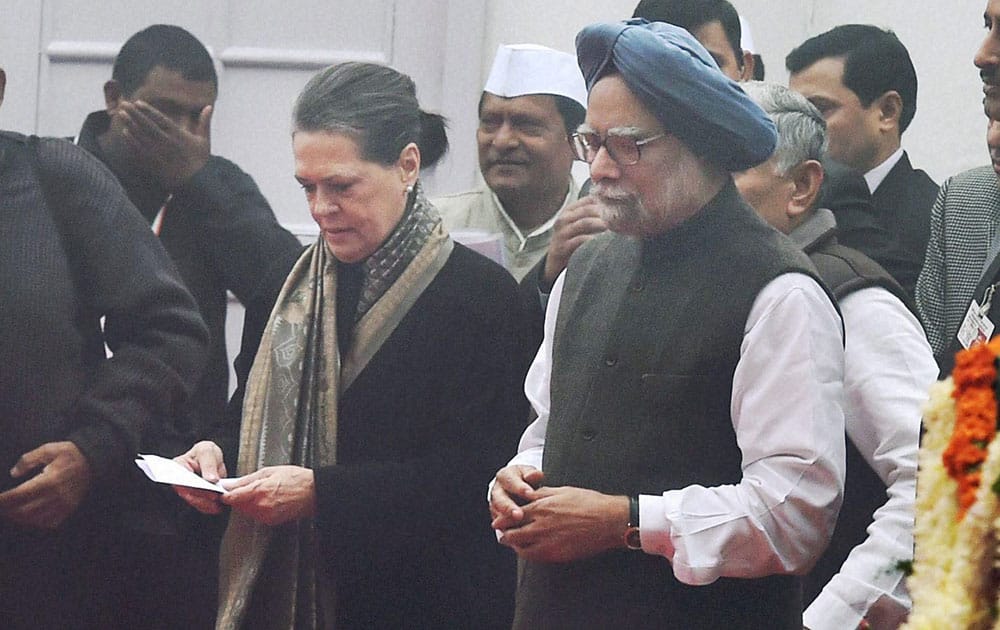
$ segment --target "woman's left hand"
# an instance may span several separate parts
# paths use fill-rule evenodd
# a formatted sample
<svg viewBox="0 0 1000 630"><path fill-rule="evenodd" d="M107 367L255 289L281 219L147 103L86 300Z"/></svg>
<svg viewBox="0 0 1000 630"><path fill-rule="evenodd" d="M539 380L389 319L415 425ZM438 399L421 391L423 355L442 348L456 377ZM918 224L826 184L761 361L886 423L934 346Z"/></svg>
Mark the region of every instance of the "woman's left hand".
<svg viewBox="0 0 1000 630"><path fill-rule="evenodd" d="M262 468L254 473L235 479L228 479L221 482L230 492L222 497L223 503L255 520L267 525L273 526L310 517L316 513L316 499L314 474L312 469L289 465Z"/></svg>

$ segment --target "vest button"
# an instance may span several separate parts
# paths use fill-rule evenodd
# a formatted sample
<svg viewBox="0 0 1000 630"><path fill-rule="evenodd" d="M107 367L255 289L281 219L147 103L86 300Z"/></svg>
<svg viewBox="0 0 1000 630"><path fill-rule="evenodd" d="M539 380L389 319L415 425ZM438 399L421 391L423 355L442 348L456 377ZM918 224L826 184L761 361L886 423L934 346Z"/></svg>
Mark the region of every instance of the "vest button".
<svg viewBox="0 0 1000 630"><path fill-rule="evenodd" d="M581 435L584 441L591 441L595 438L596 434L595 430L589 429L583 430Z"/></svg>
<svg viewBox="0 0 1000 630"><path fill-rule="evenodd" d="M635 279L631 284L629 288L631 292L641 292L644 286L641 278L639 279Z"/></svg>
<svg viewBox="0 0 1000 630"><path fill-rule="evenodd" d="M605 358L605 365L608 367L613 367L617 365L618 361L617 357L611 356L609 356Z"/></svg>

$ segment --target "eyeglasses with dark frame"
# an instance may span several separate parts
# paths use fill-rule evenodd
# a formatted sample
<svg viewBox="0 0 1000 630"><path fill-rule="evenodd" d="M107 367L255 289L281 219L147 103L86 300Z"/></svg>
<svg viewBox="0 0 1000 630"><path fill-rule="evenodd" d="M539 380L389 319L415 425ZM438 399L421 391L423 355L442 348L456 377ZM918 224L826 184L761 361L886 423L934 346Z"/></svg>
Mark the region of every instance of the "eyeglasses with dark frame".
<svg viewBox="0 0 1000 630"><path fill-rule="evenodd" d="M610 134L603 136L595 132L577 132L571 135L573 152L575 158L589 164L593 162L602 146L606 149L611 159L620 165L629 166L637 164L641 157L641 147L649 143L669 135L666 131L643 139L638 139L634 136L626 134Z"/></svg>

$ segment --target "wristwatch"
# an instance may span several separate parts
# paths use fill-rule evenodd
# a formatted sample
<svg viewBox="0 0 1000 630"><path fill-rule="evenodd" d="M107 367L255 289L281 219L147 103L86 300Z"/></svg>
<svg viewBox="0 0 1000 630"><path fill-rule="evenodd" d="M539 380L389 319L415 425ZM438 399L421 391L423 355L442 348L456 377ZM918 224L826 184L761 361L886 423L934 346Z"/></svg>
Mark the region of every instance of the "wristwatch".
<svg viewBox="0 0 1000 630"><path fill-rule="evenodd" d="M624 542L626 547L631 550L641 550L642 546L640 534L639 519L639 499L638 495L633 495L629 497L629 519L624 536Z"/></svg>

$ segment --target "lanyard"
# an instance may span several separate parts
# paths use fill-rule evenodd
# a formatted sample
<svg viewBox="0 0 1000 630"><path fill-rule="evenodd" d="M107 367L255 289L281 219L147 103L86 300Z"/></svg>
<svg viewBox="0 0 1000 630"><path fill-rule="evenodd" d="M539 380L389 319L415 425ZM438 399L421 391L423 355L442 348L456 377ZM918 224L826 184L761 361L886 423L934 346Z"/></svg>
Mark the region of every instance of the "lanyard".
<svg viewBox="0 0 1000 630"><path fill-rule="evenodd" d="M987 287L984 292L983 297L982 304L980 307L980 314L984 316L987 314L990 308L993 297L1000 282L997 282Z"/></svg>

